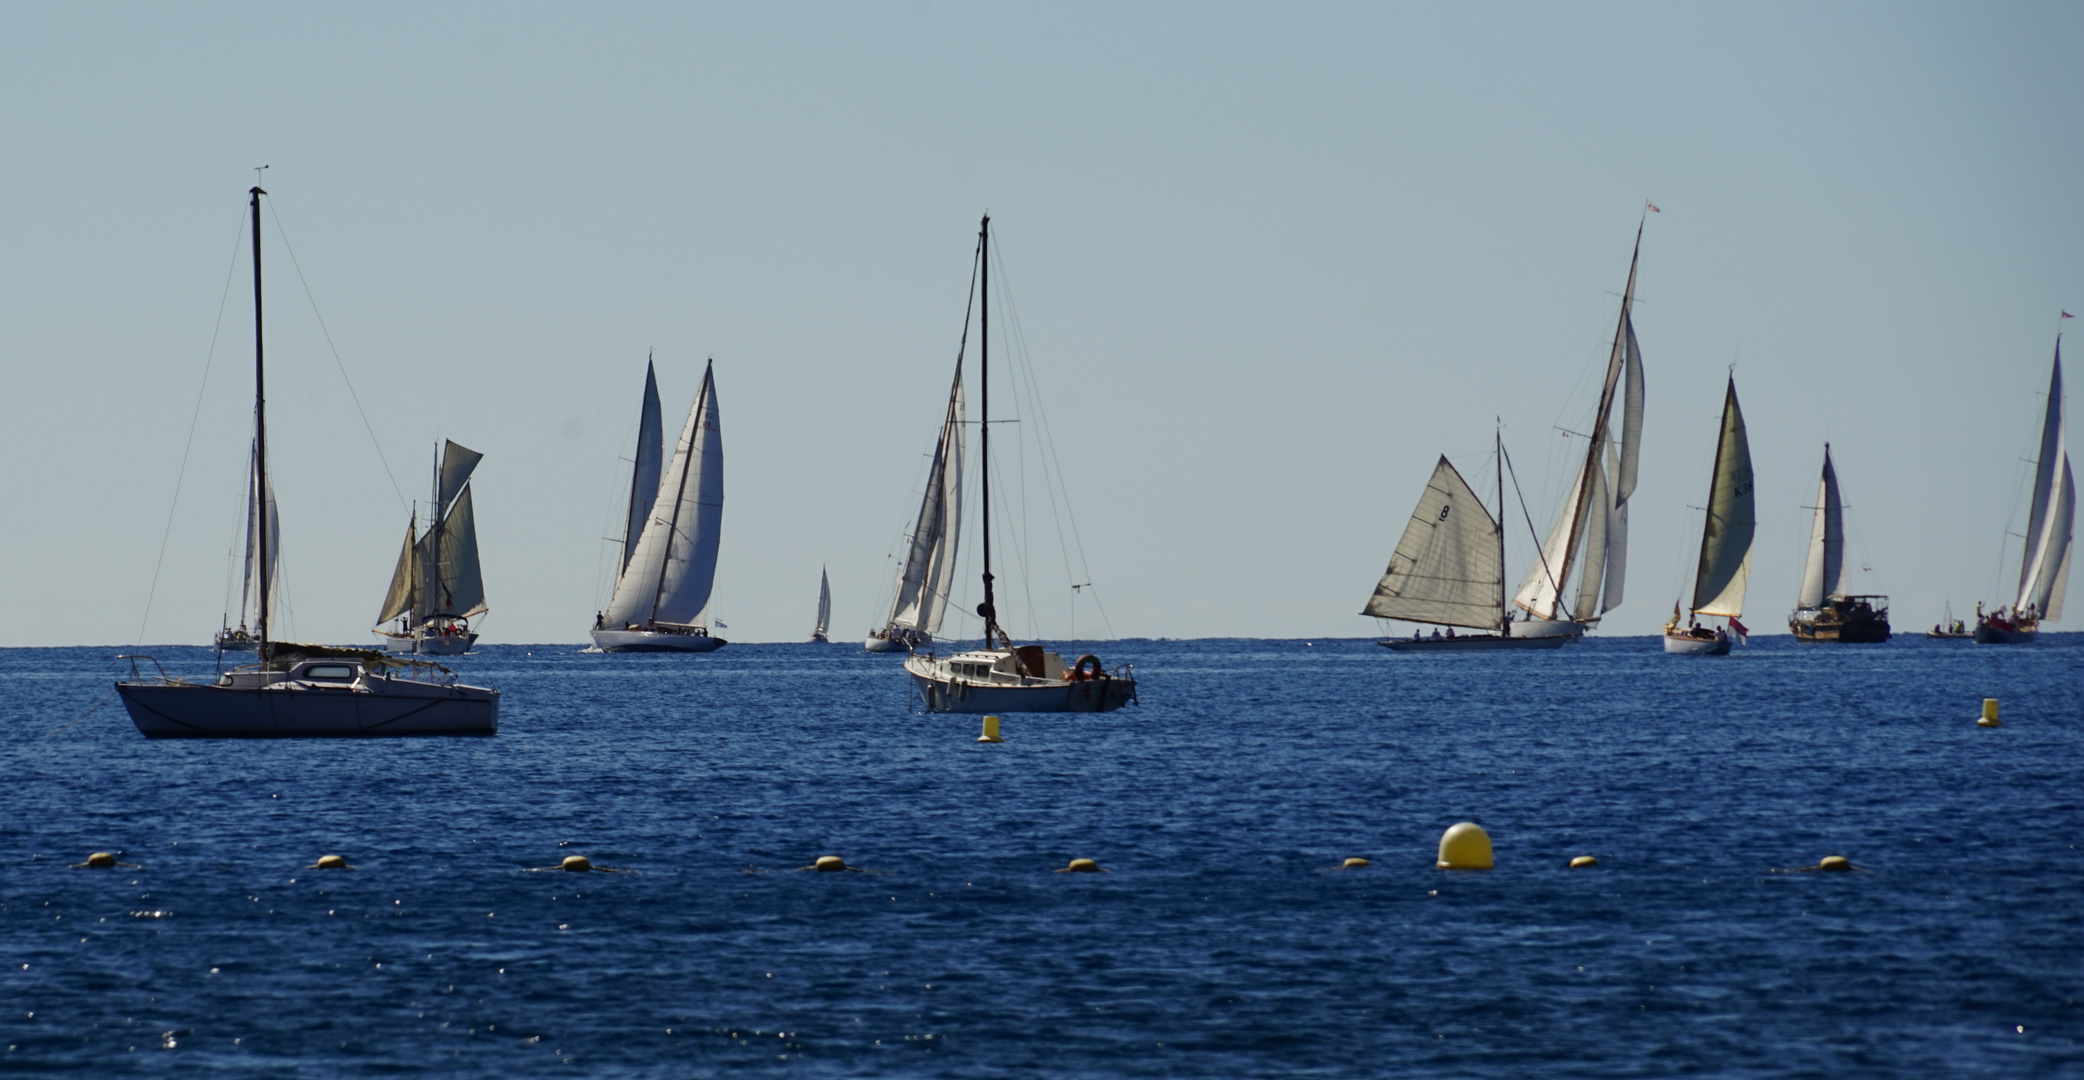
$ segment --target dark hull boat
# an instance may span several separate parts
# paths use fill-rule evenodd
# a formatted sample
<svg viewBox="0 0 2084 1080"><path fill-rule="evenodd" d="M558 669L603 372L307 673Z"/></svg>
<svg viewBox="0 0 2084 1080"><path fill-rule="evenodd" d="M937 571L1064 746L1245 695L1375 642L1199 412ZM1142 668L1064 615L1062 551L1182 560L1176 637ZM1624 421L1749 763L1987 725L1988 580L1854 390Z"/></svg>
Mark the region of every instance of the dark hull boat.
<svg viewBox="0 0 2084 1080"><path fill-rule="evenodd" d="M1844 557L1845 540L1844 507L1830 447L1826 442L1817 505L1800 595L1788 624L1797 642L1879 643L1889 641L1888 597L1878 595L1850 595L1847 586L1848 569Z"/></svg>
<svg viewBox="0 0 2084 1080"><path fill-rule="evenodd" d="M1884 643L1891 639L1892 633L1888 618L1888 598L1884 596L1849 596L1830 598L1820 608L1798 610L1790 620L1790 627L1796 639L1803 642Z"/></svg>

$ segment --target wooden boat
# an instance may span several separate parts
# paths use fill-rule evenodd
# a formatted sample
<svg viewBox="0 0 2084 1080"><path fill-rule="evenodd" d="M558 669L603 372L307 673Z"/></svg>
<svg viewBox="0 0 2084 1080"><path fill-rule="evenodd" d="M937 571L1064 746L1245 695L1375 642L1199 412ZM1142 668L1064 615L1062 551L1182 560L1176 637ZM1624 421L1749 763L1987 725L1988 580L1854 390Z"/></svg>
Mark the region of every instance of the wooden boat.
<svg viewBox="0 0 2084 1080"><path fill-rule="evenodd" d="M1727 655L1733 639L1747 633L1740 621L1748 581L1749 557L1755 530L1754 480L1746 430L1732 377L1728 383L1711 484L1688 624L1682 628L1678 604L1664 630L1664 651L1673 655ZM1725 627L1702 626L1698 620L1702 615L1727 619Z"/></svg>
<svg viewBox="0 0 2084 1080"><path fill-rule="evenodd" d="M1797 642L1885 643L1891 636L1886 595L1851 595L1846 588L1848 571L1844 557L1845 531L1842 497L1829 446L1826 442L1818 499L1801 589L1796 607L1788 622Z"/></svg>
<svg viewBox="0 0 2084 1080"><path fill-rule="evenodd" d="M415 537L415 520L409 520L407 534L377 624L388 653L458 655L468 652L480 636L470 630L469 619L487 611L475 526L471 476L483 455L447 440L436 461L425 533ZM399 620L397 630L384 629L382 623Z"/></svg>
<svg viewBox="0 0 2084 1080"><path fill-rule="evenodd" d="M2060 337L2058 333L2035 467L2035 479L2024 540L2018 589L2011 603L1986 614L1979 603L1974 639L1978 643L2018 644L2035 642L2040 624L2060 620L2072 553L2075 504L2074 480L2066 450L2066 416L2060 362Z"/></svg>

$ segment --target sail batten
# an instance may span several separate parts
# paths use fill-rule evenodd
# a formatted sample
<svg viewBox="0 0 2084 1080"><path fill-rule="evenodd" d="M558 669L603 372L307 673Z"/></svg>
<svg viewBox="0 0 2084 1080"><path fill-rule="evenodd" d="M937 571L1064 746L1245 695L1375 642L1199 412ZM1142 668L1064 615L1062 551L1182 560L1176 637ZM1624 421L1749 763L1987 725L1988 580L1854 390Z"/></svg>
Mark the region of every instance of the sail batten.
<svg viewBox="0 0 2084 1080"><path fill-rule="evenodd" d="M1500 628L1503 622L1503 572L1498 525L1476 494L1443 454L1439 460L1423 494L1363 614L1409 621L1486 629Z"/></svg>
<svg viewBox="0 0 2084 1080"><path fill-rule="evenodd" d="M1748 577L1750 551L1755 530L1754 480L1747 435L1732 378L1728 385L1691 609L1698 614L1729 617L1741 617Z"/></svg>

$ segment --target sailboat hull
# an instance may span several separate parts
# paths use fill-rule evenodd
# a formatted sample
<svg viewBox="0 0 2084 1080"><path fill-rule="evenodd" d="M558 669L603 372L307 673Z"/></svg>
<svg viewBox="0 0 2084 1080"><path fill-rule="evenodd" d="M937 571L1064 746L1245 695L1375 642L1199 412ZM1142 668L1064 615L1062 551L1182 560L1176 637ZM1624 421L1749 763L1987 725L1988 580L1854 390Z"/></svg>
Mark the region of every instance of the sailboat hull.
<svg viewBox="0 0 2084 1080"><path fill-rule="evenodd" d="M393 654L415 654L453 656L466 654L478 639L478 634L442 635L417 635L382 632L386 651Z"/></svg>
<svg viewBox="0 0 2084 1080"><path fill-rule="evenodd" d="M905 662L906 671L914 679L929 712L973 714L1023 713L1087 713L1116 711L1136 698L1136 682L1129 670L1087 679L1018 675L1007 672L1006 652L961 654L948 660L915 654ZM955 670L957 664L975 659L990 662L999 670L968 677ZM1060 658L1036 652L1047 659L1028 669L1059 673L1065 668Z"/></svg>
<svg viewBox="0 0 2084 1080"><path fill-rule="evenodd" d="M602 652L645 652L704 653L714 651L728 643L725 639L699 634L652 630L618 630L596 629L590 633L595 644Z"/></svg>
<svg viewBox="0 0 2084 1080"><path fill-rule="evenodd" d="M2037 630L2002 629L1984 624L1977 626L1973 632L1973 641L1983 644L2034 644L2037 640Z"/></svg>
<svg viewBox="0 0 2084 1080"><path fill-rule="evenodd" d="M1589 624L1570 620L1555 620L1531 618L1512 623L1508 630L1509 636L1516 639L1527 638L1573 638L1581 636L1589 629Z"/></svg>
<svg viewBox="0 0 2084 1080"><path fill-rule="evenodd" d="M1466 652L1537 649L1554 650L1574 640L1574 636L1504 637L1492 635L1470 635L1451 638L1389 639L1377 643L1397 652Z"/></svg>
<svg viewBox="0 0 2084 1080"><path fill-rule="evenodd" d="M386 680L395 686L377 693L341 688L286 690L279 687L243 688L193 684L118 683L116 688L137 730L150 738L487 736L496 734L499 691L472 687L443 687Z"/></svg>
<svg viewBox="0 0 2084 1080"><path fill-rule="evenodd" d="M890 629L882 631L872 631L864 640L864 650L874 653L906 653L917 647L933 645L933 637L925 632Z"/></svg>
<svg viewBox="0 0 2084 1080"><path fill-rule="evenodd" d="M1706 638L1685 634L1666 632L1663 637L1665 653L1677 655L1729 655L1733 643L1727 635Z"/></svg>

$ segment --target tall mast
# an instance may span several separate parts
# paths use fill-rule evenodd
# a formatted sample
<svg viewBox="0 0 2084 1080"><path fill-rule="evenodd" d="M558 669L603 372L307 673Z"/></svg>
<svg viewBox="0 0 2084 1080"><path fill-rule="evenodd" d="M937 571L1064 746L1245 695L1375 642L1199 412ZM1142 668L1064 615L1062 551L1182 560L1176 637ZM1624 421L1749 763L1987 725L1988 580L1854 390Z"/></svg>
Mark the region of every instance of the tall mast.
<svg viewBox="0 0 2084 1080"><path fill-rule="evenodd" d="M1505 519L1506 505L1503 498L1503 482L1504 460L1502 445L1502 423L1500 428L1494 428L1494 448L1496 459L1498 500L1500 508L1495 525L1498 540L1500 577L1500 635L1506 635L1509 629L1508 623L1510 604L1505 568Z"/></svg>
<svg viewBox="0 0 2084 1080"><path fill-rule="evenodd" d="M980 224L978 256L980 264L980 381L982 405L980 426L983 530L982 538L984 600L977 609L985 624L985 647L989 649L998 635L991 563L991 535L989 434L990 430L988 368L989 334L988 311L989 273L988 213Z"/></svg>
<svg viewBox="0 0 2084 1080"><path fill-rule="evenodd" d="M263 335L260 196L267 193L257 185L250 189L252 229L255 335L255 460L256 484L260 501L260 525L257 538L259 577L257 624L258 656L264 663L268 658L269 556L268 547L265 412Z"/></svg>
<svg viewBox="0 0 2084 1080"><path fill-rule="evenodd" d="M431 487L429 532L433 533L431 574L433 585L428 614L430 618L448 606L441 576L441 527L442 509L440 497L441 465L441 446L437 443L434 454Z"/></svg>

